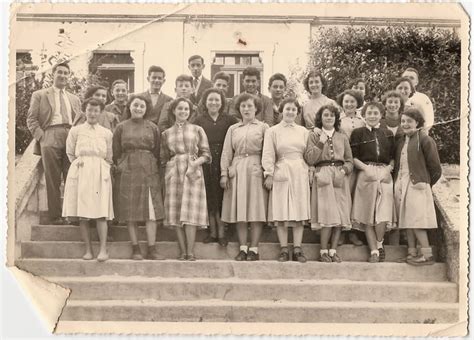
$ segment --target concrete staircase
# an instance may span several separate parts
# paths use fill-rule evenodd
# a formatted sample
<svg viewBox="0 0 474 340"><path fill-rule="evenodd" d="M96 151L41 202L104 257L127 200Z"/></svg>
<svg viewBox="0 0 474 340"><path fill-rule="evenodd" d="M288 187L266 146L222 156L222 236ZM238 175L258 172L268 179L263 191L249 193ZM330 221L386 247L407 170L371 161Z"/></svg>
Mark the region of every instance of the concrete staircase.
<svg viewBox="0 0 474 340"><path fill-rule="evenodd" d="M227 249L215 244L204 244L205 230L198 231L195 253L199 261L193 262L173 260L179 255L174 230L159 228L157 239L159 252L170 260L160 261L130 261L131 249L126 228L122 226L111 227L109 233L112 240L108 245L111 260L103 263L81 260L84 249L78 226L34 225L31 231L31 241L21 243L22 254L16 265L20 268L71 289L72 293L61 316L60 321L180 321L203 322L284 322L395 323L454 323L458 321L458 285L447 280L445 263L437 263L433 266L415 267L395 261L407 253L404 246L386 246L387 263L367 264L368 252L367 247L341 246L338 250L344 261L340 265L315 262L319 256L318 235L314 232L305 229L303 249L309 260L306 264L277 262L279 247L275 231L265 229L260 248L262 260L257 262L237 262L232 259L238 252L238 245L233 234ZM145 228L140 228L140 239L145 240ZM146 243L142 242L142 252L146 252ZM97 240L97 235L93 231L93 239ZM96 254L98 243L94 243Z"/></svg>

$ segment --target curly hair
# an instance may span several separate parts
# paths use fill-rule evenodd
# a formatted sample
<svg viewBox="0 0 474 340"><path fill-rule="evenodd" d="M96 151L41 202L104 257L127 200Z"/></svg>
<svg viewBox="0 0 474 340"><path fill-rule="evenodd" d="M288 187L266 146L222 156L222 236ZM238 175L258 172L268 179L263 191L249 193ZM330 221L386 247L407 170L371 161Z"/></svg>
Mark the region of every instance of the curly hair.
<svg viewBox="0 0 474 340"><path fill-rule="evenodd" d="M362 78L357 78L350 82L348 88L351 89L356 86L360 83L363 83L364 85L365 90L365 94L363 97L364 100L371 97L370 94L370 89L368 84L366 80Z"/></svg>
<svg viewBox="0 0 474 340"><path fill-rule="evenodd" d="M375 101L370 101L363 106L361 113L362 116L365 117L366 111L367 111L369 107L376 107L379 111L382 117L385 113L385 108L382 103Z"/></svg>
<svg viewBox="0 0 474 340"><path fill-rule="evenodd" d="M145 117L149 116L152 106L151 102L145 97L142 95L136 94L132 94L129 98L126 105L124 114L124 118L125 120L131 118L131 114L130 107L132 103L135 99L138 99L144 101L146 105L146 109L144 117Z"/></svg>
<svg viewBox="0 0 474 340"><path fill-rule="evenodd" d="M383 96L382 97L382 104L385 106L388 99L389 98L398 98L400 102L399 114L403 113L405 105L405 101L402 95L398 92L394 90L390 90L390 91L385 92Z"/></svg>
<svg viewBox="0 0 474 340"><path fill-rule="evenodd" d="M305 78L303 83L304 85L305 90L309 93L310 93L309 86L309 80L311 77L315 78L319 77L321 81L322 84L321 93L325 93L324 92L327 88L327 81L320 71L310 71L306 77Z"/></svg>
<svg viewBox="0 0 474 340"><path fill-rule="evenodd" d="M87 89L84 95L84 99L87 99L93 97L94 94L99 90L105 90L106 94L106 104L109 100L109 95L108 90L105 86L99 85L94 85L88 88Z"/></svg>
<svg viewBox="0 0 474 340"><path fill-rule="evenodd" d="M417 122L417 124L416 128L419 128L424 127L425 121L423 115L419 109L415 108L409 108L403 112L402 115L405 115L413 119Z"/></svg>
<svg viewBox="0 0 474 340"><path fill-rule="evenodd" d="M317 111L315 119L315 126L319 128L322 128L322 115L325 110L328 110L335 115L335 120L334 127L336 131L339 131L340 123L340 113L338 108L332 104L326 104L328 105L324 105Z"/></svg>
<svg viewBox="0 0 474 340"><path fill-rule="evenodd" d="M293 103L297 108L297 113L298 115L301 111L301 106L296 98L292 97L288 97L288 98L283 99L279 106L278 110L281 114L286 104L291 103Z"/></svg>
<svg viewBox="0 0 474 340"><path fill-rule="evenodd" d="M357 104L357 108L359 108L363 106L364 104L364 99L359 91L351 89L346 89L336 97L336 101L339 106L343 107L343 100L346 95L352 96L352 97L356 99Z"/></svg>
<svg viewBox="0 0 474 340"><path fill-rule="evenodd" d="M199 111L201 114L204 113L208 113L208 110L206 105L207 99L211 93L216 93L220 96L221 100L221 106L219 109L219 114L222 114L224 111L226 103L226 98L223 92L220 90L216 88L210 88L205 90L199 103L198 108L199 106Z"/></svg>
<svg viewBox="0 0 474 340"><path fill-rule="evenodd" d="M175 110L179 103L184 102L188 103L189 107L189 113L188 120L193 115L194 111L194 106L192 102L188 99L183 97L179 97L171 102L168 109L168 121L173 125L176 121L176 117L174 113Z"/></svg>
<svg viewBox="0 0 474 340"><path fill-rule="evenodd" d="M255 115L259 114L262 111L263 107L262 101L256 96L251 94L245 93L243 93L236 98L234 106L235 106L235 110L239 113L238 119L239 117L241 120L240 105L241 103L248 100L252 100L253 101L256 108L256 112Z"/></svg>

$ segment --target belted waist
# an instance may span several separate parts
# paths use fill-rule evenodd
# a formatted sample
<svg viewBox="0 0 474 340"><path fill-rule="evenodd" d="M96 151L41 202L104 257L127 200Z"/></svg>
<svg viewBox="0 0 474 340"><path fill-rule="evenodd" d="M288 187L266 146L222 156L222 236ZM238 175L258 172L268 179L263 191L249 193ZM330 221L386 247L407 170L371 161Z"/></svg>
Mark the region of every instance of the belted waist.
<svg viewBox="0 0 474 340"><path fill-rule="evenodd" d="M278 161L282 161L286 159L293 160L303 159L303 154L300 152L294 151L296 152L291 152L285 153L279 156Z"/></svg>
<svg viewBox="0 0 474 340"><path fill-rule="evenodd" d="M366 162L367 165L378 166L387 166L388 164L377 162Z"/></svg>
<svg viewBox="0 0 474 340"><path fill-rule="evenodd" d="M149 154L153 153L149 150L143 149L135 149L131 150L126 150L124 153L128 154L133 153L151 153Z"/></svg>
<svg viewBox="0 0 474 340"><path fill-rule="evenodd" d="M198 155L194 154L182 153L178 153L180 154L176 154L171 157L171 159L176 158L189 158L193 160L196 160L198 157Z"/></svg>
<svg viewBox="0 0 474 340"><path fill-rule="evenodd" d="M344 162L339 160L332 161L330 160L324 160L326 161L322 161L317 164L316 163L316 167L333 166L343 166L344 164Z"/></svg>
<svg viewBox="0 0 474 340"><path fill-rule="evenodd" d="M235 155L234 154L234 158L245 158L251 156L261 156L261 152L257 152L255 153L246 153Z"/></svg>
<svg viewBox="0 0 474 340"><path fill-rule="evenodd" d="M57 128L71 128L71 125L67 124L54 124L56 125L51 125L46 128L46 129Z"/></svg>

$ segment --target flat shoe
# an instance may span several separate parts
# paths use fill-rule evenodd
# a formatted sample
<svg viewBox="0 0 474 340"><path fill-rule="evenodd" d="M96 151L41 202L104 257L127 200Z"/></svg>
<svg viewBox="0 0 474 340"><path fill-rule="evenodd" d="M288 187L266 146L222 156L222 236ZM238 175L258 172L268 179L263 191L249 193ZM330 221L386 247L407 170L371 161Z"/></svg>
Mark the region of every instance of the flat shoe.
<svg viewBox="0 0 474 340"><path fill-rule="evenodd" d="M337 253L335 254L332 256L331 255L332 262L341 263L342 261L342 260L338 255Z"/></svg>
<svg viewBox="0 0 474 340"><path fill-rule="evenodd" d="M108 260L109 258L109 257L108 253L103 254L105 255L100 255L100 253L97 257L97 261L100 262L104 262Z"/></svg>
<svg viewBox="0 0 474 340"><path fill-rule="evenodd" d="M292 260L295 261L302 263L305 263L307 260L303 253L301 252L297 252L293 253L293 255Z"/></svg>
<svg viewBox="0 0 474 340"><path fill-rule="evenodd" d="M259 254L256 253L252 251L250 251L247 254L247 256L246 260L249 261L255 261L259 260Z"/></svg>
<svg viewBox="0 0 474 340"><path fill-rule="evenodd" d="M319 260L320 262L331 263L332 261L332 260L330 256L326 253L322 254L321 255Z"/></svg>
<svg viewBox="0 0 474 340"><path fill-rule="evenodd" d="M196 261L196 257L192 254L188 255L187 256L187 260L190 261Z"/></svg>
<svg viewBox="0 0 474 340"><path fill-rule="evenodd" d="M278 260L280 262L285 262L289 261L289 255L288 251L281 251Z"/></svg>
<svg viewBox="0 0 474 340"><path fill-rule="evenodd" d="M241 250L237 256L235 258L236 261L246 261L247 259L247 253Z"/></svg>
<svg viewBox="0 0 474 340"><path fill-rule="evenodd" d="M228 241L226 237L220 237L222 238L218 238L218 242L220 246L225 247L228 245Z"/></svg>
<svg viewBox="0 0 474 340"><path fill-rule="evenodd" d="M93 255L89 253L86 253L82 258L85 260L91 260L93 259Z"/></svg>
<svg viewBox="0 0 474 340"><path fill-rule="evenodd" d="M423 255L407 260L407 263L411 265L418 266L433 265L435 262L433 257L432 256L427 258L424 257L424 255Z"/></svg>
<svg viewBox="0 0 474 340"><path fill-rule="evenodd" d="M376 263L380 262L380 256L379 256L376 254L371 254L371 255L368 260L369 263Z"/></svg>
<svg viewBox="0 0 474 340"><path fill-rule="evenodd" d="M181 254L179 258L178 256L178 260L183 261L187 260L187 255L185 254Z"/></svg>
<svg viewBox="0 0 474 340"><path fill-rule="evenodd" d="M217 243L218 241L217 237L213 237L209 235L203 240L203 243L207 244L210 243Z"/></svg>
<svg viewBox="0 0 474 340"><path fill-rule="evenodd" d="M378 249L379 253L379 262L384 262L385 260L386 255L385 250L383 247Z"/></svg>

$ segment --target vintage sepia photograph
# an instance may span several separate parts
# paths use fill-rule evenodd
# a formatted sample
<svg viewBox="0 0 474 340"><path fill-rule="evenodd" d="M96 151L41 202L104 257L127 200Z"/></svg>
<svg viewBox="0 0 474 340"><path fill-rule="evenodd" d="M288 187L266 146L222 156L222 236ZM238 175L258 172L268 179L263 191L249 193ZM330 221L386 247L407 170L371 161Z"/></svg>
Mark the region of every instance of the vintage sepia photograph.
<svg viewBox="0 0 474 340"><path fill-rule="evenodd" d="M295 335L462 336L468 333L468 74L469 18L460 4L432 3L324 3L210 4L42 3L11 4L9 54L9 133L7 265L30 299L51 333Z"/></svg>

